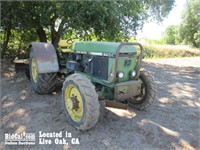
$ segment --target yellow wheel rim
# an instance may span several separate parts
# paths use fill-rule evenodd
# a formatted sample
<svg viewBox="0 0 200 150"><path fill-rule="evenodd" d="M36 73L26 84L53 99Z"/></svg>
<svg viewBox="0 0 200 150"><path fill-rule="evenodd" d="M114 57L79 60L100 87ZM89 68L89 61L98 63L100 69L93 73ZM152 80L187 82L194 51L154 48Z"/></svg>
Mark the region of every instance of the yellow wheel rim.
<svg viewBox="0 0 200 150"><path fill-rule="evenodd" d="M74 85L70 84L70 86L69 84L65 90L64 96L65 96L64 98L65 102L65 106L70 116L73 120L73 121L77 122L80 121L83 116L83 103L81 95L79 91Z"/></svg>
<svg viewBox="0 0 200 150"><path fill-rule="evenodd" d="M38 78L38 70L36 62L36 59L34 58L33 57L31 63L31 67L32 77L34 82L37 82Z"/></svg>

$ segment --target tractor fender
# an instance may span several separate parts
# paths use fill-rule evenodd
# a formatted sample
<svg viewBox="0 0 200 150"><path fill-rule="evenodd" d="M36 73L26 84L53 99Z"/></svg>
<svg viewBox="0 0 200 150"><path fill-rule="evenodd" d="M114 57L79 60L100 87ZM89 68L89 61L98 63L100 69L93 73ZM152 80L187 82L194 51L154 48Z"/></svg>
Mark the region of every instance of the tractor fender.
<svg viewBox="0 0 200 150"><path fill-rule="evenodd" d="M58 72L59 70L58 60L57 56L56 51L53 45L49 43L39 42L31 42L30 47L30 51L36 59L36 61L38 69L38 73L47 73Z"/></svg>

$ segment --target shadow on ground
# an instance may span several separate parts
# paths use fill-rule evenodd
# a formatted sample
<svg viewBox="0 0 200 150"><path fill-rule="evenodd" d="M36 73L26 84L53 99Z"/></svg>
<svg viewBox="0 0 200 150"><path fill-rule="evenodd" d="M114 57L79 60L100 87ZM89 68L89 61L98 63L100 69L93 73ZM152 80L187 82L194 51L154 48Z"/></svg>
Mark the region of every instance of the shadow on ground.
<svg viewBox="0 0 200 150"><path fill-rule="evenodd" d="M101 107L101 113L99 121L95 127L88 131L81 132L76 130L67 123L61 102L61 87L59 83L56 91L49 95L38 95L32 90L30 80L20 80L18 83L12 67L7 67L6 69L2 69L1 92L1 118L0 122L1 128L1 149L75 149L192 149L200 149L199 142L199 123L200 119L199 114L200 102L200 86L200 68L190 67L176 67L171 65L167 65L152 63L144 63L143 66L154 75L158 88L157 98L151 107L145 111L138 111L130 108L129 110L123 110ZM24 131L36 134L36 144L32 145L18 146L4 145L4 133L21 133ZM39 140L38 136L39 131L46 132L57 132L62 131L63 133L68 132L72 133L72 138L67 138L68 145L57 145L53 144L47 145L39 145ZM73 145L71 141L73 137L79 139L80 143L79 145Z"/></svg>

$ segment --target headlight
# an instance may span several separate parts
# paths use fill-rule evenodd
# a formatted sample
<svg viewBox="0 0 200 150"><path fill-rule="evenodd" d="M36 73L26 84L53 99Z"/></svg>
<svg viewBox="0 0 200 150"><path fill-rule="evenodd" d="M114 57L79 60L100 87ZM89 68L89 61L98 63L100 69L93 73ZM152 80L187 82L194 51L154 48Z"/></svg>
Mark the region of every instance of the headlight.
<svg viewBox="0 0 200 150"><path fill-rule="evenodd" d="M136 71L134 70L130 72L131 77L134 78L136 75Z"/></svg>
<svg viewBox="0 0 200 150"><path fill-rule="evenodd" d="M118 76L119 78L123 78L124 77L124 73L122 72L118 72Z"/></svg>

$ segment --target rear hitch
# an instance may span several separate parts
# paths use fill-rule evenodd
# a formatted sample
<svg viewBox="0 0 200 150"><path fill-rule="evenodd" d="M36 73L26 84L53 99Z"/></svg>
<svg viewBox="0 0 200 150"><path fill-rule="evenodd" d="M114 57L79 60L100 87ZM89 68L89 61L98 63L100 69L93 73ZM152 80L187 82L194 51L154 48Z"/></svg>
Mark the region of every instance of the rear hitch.
<svg viewBox="0 0 200 150"><path fill-rule="evenodd" d="M15 70L16 74L26 74L26 75L30 80L29 67L29 60L27 59L16 59L13 61L15 66Z"/></svg>

